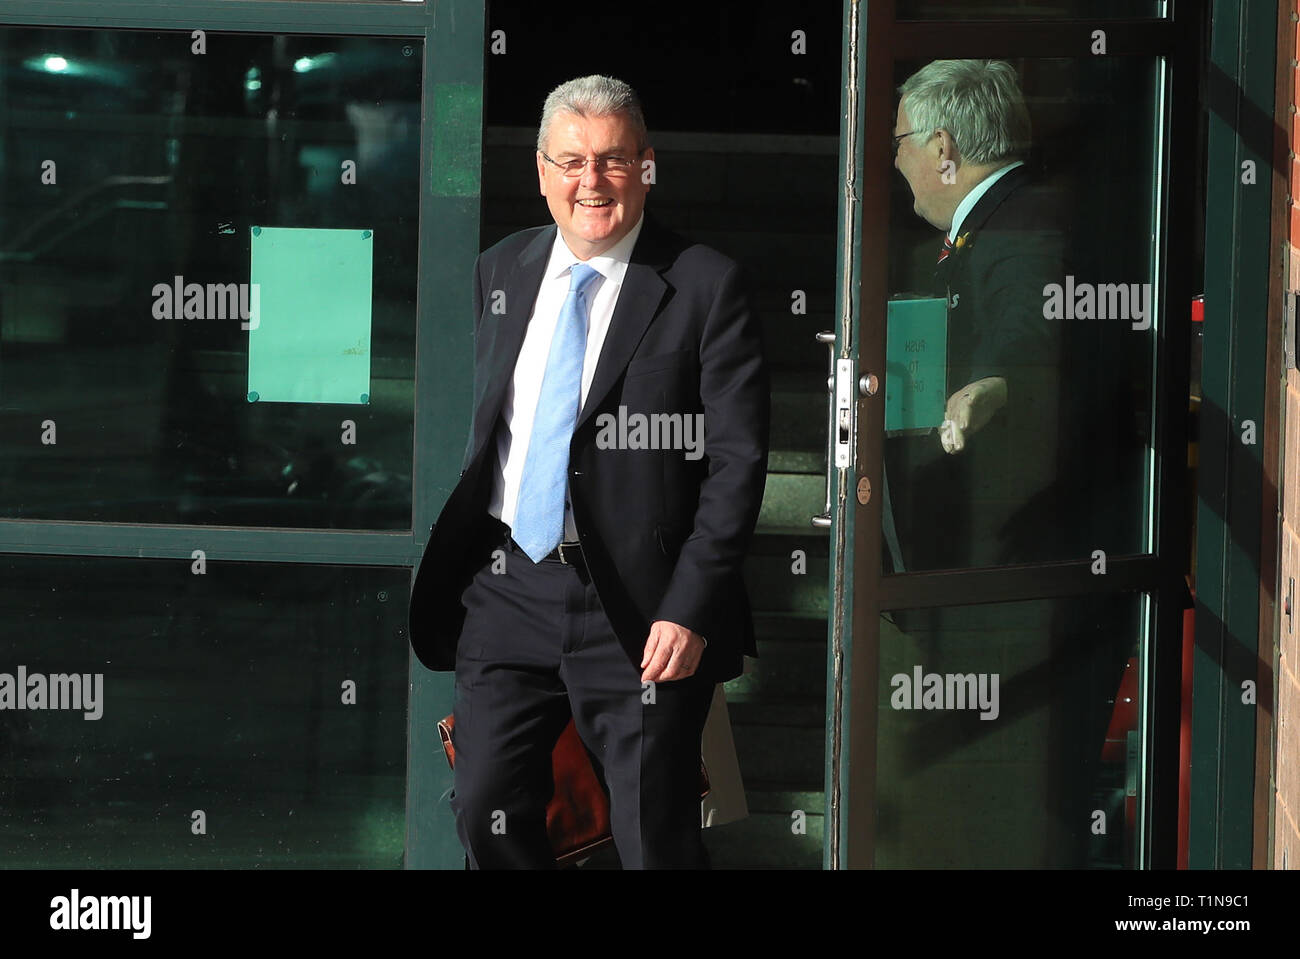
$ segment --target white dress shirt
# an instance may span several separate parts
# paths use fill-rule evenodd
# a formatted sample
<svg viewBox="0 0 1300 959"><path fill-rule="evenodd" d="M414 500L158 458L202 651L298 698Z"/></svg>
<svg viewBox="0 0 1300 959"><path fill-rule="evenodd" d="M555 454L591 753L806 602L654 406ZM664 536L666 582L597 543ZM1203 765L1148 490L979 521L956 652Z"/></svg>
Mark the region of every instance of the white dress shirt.
<svg viewBox="0 0 1300 959"><path fill-rule="evenodd" d="M581 385L580 406L585 403L634 246L642 226L644 213L627 235L604 253L581 261L567 246L558 228L502 409L502 421L496 429L497 462L489 512L513 529L523 469L552 340L562 306L569 292L571 267L583 261L602 276L588 287L589 319ZM576 541L578 537L566 491L564 526L564 542Z"/></svg>
<svg viewBox="0 0 1300 959"><path fill-rule="evenodd" d="M954 244L958 236L960 228L966 217L976 204L993 185L1004 176L1016 168L1024 165L1023 161L1016 161L990 174L970 191L963 199L954 213L952 224L948 236Z"/></svg>

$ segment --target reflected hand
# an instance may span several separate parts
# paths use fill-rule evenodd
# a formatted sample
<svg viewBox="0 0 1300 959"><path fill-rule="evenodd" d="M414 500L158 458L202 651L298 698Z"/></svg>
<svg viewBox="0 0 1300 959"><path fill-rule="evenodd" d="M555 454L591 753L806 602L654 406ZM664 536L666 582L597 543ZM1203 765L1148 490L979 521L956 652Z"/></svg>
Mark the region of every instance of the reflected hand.
<svg viewBox="0 0 1300 959"><path fill-rule="evenodd" d="M945 452L951 454L961 452L965 447L967 436L980 430L1007 401L1007 387L1005 377L986 377L971 383L955 392L947 401L944 420L940 428L940 442Z"/></svg>
<svg viewBox="0 0 1300 959"><path fill-rule="evenodd" d="M646 644L641 665L643 669L642 682L670 681L686 678L694 674L699 664L705 645L703 637L699 634L679 625L666 621L654 621L651 626L650 634Z"/></svg>

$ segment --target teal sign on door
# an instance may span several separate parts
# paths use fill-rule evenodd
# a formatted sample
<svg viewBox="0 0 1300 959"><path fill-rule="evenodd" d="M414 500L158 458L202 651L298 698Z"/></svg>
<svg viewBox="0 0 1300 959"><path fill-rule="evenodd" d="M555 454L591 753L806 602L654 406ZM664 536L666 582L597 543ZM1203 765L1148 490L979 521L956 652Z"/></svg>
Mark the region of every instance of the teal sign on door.
<svg viewBox="0 0 1300 959"><path fill-rule="evenodd" d="M888 302L885 397L885 431L899 431L939 427L943 421L946 402L947 304L945 298L927 298L895 299Z"/></svg>

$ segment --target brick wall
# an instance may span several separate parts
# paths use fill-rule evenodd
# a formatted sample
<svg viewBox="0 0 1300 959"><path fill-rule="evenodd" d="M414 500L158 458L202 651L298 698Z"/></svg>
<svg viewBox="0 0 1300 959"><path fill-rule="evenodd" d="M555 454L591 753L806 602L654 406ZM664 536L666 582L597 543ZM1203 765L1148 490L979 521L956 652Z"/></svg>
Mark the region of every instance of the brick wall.
<svg viewBox="0 0 1300 959"><path fill-rule="evenodd" d="M1287 370L1281 480L1283 520L1279 546L1280 558L1278 658L1279 664L1276 680L1278 703L1276 734L1274 837L1274 868L1300 869L1300 608L1296 608L1300 598L1300 370ZM1279 35L1278 67L1290 70L1291 111L1289 251L1290 274L1287 285L1289 291L1300 291L1300 126L1296 122L1296 104L1300 102L1300 71L1296 65L1297 34L1300 28L1294 0L1290 5L1294 30Z"/></svg>

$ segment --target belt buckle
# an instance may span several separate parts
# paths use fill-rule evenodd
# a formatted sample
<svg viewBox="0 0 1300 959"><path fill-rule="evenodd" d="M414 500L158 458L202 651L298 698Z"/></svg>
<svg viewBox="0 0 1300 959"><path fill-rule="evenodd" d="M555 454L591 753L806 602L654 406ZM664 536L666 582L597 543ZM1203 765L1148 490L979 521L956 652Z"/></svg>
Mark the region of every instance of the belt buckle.
<svg viewBox="0 0 1300 959"><path fill-rule="evenodd" d="M565 558L564 551L564 543L562 542L557 545L557 549L559 553L559 557L562 564L573 565L570 561Z"/></svg>

